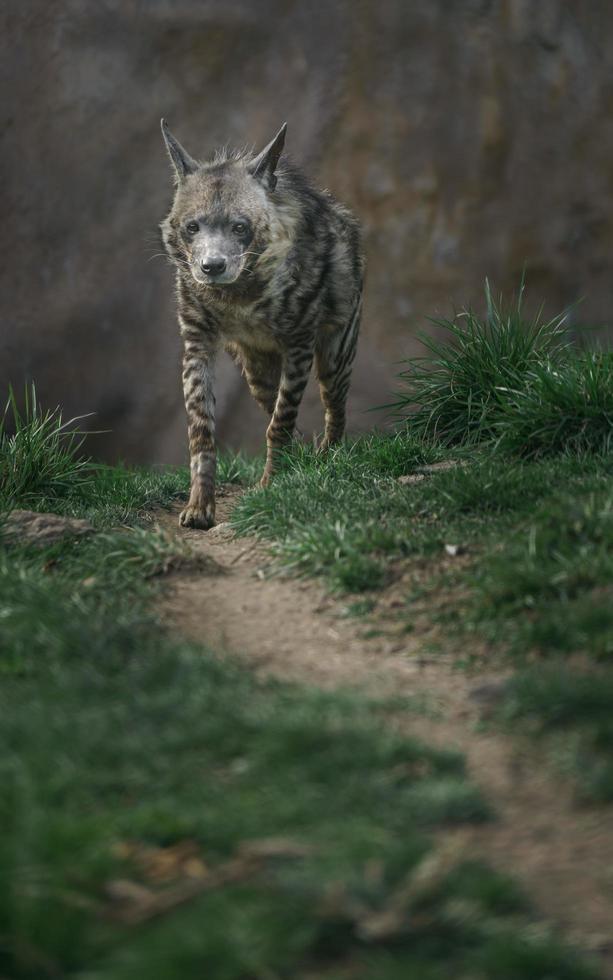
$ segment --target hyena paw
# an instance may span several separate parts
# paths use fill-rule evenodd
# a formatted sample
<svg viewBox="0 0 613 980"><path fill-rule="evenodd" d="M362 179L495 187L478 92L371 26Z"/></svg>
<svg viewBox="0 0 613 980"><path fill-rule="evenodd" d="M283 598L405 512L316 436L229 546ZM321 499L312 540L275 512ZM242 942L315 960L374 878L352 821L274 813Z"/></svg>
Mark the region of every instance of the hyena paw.
<svg viewBox="0 0 613 980"><path fill-rule="evenodd" d="M215 525L215 520L214 509L211 507L200 507L192 505L188 505L181 513L179 519L179 524L183 527L207 530Z"/></svg>
<svg viewBox="0 0 613 980"><path fill-rule="evenodd" d="M259 483L260 488L267 488L270 484L273 474L272 469L266 468L264 471Z"/></svg>
<svg viewBox="0 0 613 980"><path fill-rule="evenodd" d="M324 454L328 452L332 449L336 448L344 442L345 434L344 425L340 423L337 425L329 426L327 425L317 449L317 453Z"/></svg>

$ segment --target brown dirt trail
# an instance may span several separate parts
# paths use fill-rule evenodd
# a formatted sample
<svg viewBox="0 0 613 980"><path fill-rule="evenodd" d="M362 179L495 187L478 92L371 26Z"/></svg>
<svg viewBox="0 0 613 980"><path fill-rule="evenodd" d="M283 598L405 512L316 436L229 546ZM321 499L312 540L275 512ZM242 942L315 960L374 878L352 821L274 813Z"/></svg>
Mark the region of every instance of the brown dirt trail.
<svg viewBox="0 0 613 980"><path fill-rule="evenodd" d="M481 857L520 880L543 919L553 924L564 938L594 952L606 977L613 979L613 810L609 807L580 806L573 800L572 787L544 767L537 748L524 737L511 738L480 723L503 678L502 673L475 676L454 667L451 657L424 655L424 636L419 630L403 636L368 635L363 622L346 616L346 602L331 597L317 582L270 575L273 564L264 547L253 539L236 539L225 521L240 489L220 488L217 517L222 523L208 533L178 529L177 513L158 515L160 526L187 539L196 551L215 560L219 573L181 572L169 579L162 610L164 619L184 635L241 660L258 673L327 689L354 687L378 697L397 693L423 699L432 710L394 713L392 723L432 744L456 748L465 754L469 773L490 803L497 817L490 824L454 830L470 857Z"/></svg>

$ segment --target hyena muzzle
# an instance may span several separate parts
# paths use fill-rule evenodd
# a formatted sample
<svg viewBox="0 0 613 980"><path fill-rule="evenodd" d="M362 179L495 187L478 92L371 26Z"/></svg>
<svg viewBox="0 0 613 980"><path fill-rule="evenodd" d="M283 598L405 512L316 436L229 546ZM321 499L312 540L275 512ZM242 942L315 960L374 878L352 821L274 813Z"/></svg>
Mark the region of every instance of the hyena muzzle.
<svg viewBox="0 0 613 980"><path fill-rule="evenodd" d="M183 149L162 120L162 131L177 181L172 209L161 225L164 248L177 270L178 318L184 345L183 383L188 425L191 472L191 497L179 520L184 527L210 528L215 522L214 360L219 347L226 348L242 368L253 397L271 418L267 430L267 458L261 485L269 484L278 452L292 437L302 396L314 360L325 412L325 430L321 450L340 440L345 430L345 407L359 330L364 263L357 220L327 192L315 189L301 172L282 157L286 126L259 154L219 152L211 162L198 163Z"/></svg>

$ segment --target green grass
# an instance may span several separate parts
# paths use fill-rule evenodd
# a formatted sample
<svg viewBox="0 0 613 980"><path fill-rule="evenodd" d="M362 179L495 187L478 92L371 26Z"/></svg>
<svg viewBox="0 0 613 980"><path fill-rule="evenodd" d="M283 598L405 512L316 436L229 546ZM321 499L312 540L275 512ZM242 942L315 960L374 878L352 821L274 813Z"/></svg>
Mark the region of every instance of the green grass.
<svg viewBox="0 0 613 980"><path fill-rule="evenodd" d="M478 595L477 609L485 622L499 623L501 619L507 621L515 649L567 652L587 652L594 657L611 659L613 655L613 610L609 602L613 580L613 494L610 468L606 470L606 483L598 490L588 483L578 495L565 492L550 495L510 537L506 547L485 559L476 575Z"/></svg>
<svg viewBox="0 0 613 980"><path fill-rule="evenodd" d="M14 548L6 553L0 583L4 679L0 695L1 836L0 971L19 980L75 976L114 980L140 975L164 978L214 977L344 975L385 980L404 975L442 977L483 972L487 976L588 978L597 975L549 938L534 939L527 902L512 882L481 865L467 863L459 852L435 851L427 830L489 817L488 808L465 776L461 756L402 737L381 725L379 704L352 696L316 694L286 684L257 682L244 670L161 634L151 610L156 582L141 576L142 532L107 533L40 553ZM254 870L247 864L236 882L215 888L141 926L131 926L107 892L110 884L125 879L157 893L163 890L130 855L135 843L162 850L188 841L212 874L251 840L271 840L271 857ZM393 925L379 936L369 924L393 907ZM84 587L85 571L96 581Z"/></svg>
<svg viewBox="0 0 613 980"><path fill-rule="evenodd" d="M394 479L419 465L440 458L440 453L416 440L400 435L396 437L371 436L334 450L325 460L308 447L298 446L285 457L283 469L269 490L256 489L240 500L232 515L232 524L241 533L254 533L271 541L283 565L301 573L325 574L334 586L351 591L373 588L384 584L388 576L388 556L407 554L414 548L407 532L413 509L412 496Z"/></svg>
<svg viewBox="0 0 613 980"><path fill-rule="evenodd" d="M545 677L552 668L577 677L578 686L597 684L577 666L577 656L596 664L605 683L612 668L613 622L611 600L613 577L613 356L569 347L563 328L563 316L525 323L520 298L508 313L493 301L488 288L486 320L469 313L442 325L448 338L428 341L429 358L409 364L397 410L407 419L395 436L374 435L340 447L324 460L301 446L293 449L268 491L252 491L241 499L231 519L237 530L267 539L280 564L300 574L320 575L337 591L371 594L405 570L417 569L415 585L408 587L403 615L410 627L416 610L423 611L431 597L446 595L443 612L435 612L446 645L470 647L473 636L493 650L500 665L510 658L518 666L518 692L528 690L520 681L529 664L542 662ZM598 713L588 734L570 683L557 689L558 707L568 695L566 725L569 731L566 759L573 758L580 791L600 799L613 799L613 784L608 727ZM458 464L451 469L423 472L423 465L451 458ZM457 545L464 559L455 567L446 557L445 545ZM539 730L537 704L525 699L533 731ZM547 734L552 727L544 699L540 730ZM399 483L402 474L420 478L420 482ZM513 712L521 716L518 694L514 695ZM389 627L378 618L370 630Z"/></svg>
<svg viewBox="0 0 613 980"><path fill-rule="evenodd" d="M366 594L348 605L364 617L374 607L373 592L392 581L399 568L419 567L419 586L412 596L408 586L405 607L395 615L409 626L431 597L447 594L444 611L435 613L446 648L470 649L472 635L488 643L502 666L504 654L518 665L518 684L528 663L535 658L544 662L579 654L601 664L599 677L613 677L613 498L612 493L613 455L563 456L532 461L456 451L462 465L431 474L421 482L402 486L392 474L411 471L437 455L436 449L404 432L393 437L372 436L351 446L339 448L328 463L303 448L296 450L268 491L255 490L241 498L231 518L238 530L268 539L280 564L299 573L323 575L334 590ZM613 801L613 766L611 762L608 723L598 714L588 734L574 700L570 697L566 719L569 747L564 754L566 770L574 766L580 794ZM458 544L465 556L458 572L445 559L445 544ZM581 668L559 667L582 683L598 685L599 680L584 679ZM388 613L385 622L366 630L366 635L377 635L393 624ZM538 711L531 701L525 707L536 732ZM544 705L541 731L547 735L552 728ZM521 715L514 695L514 713Z"/></svg>
<svg viewBox="0 0 613 980"><path fill-rule="evenodd" d="M218 452L217 467L217 478L220 483L227 483L248 486L257 484L262 475L264 467L264 456L248 457L241 452L235 453L228 451Z"/></svg>
<svg viewBox="0 0 613 980"><path fill-rule="evenodd" d="M355 592L375 588L389 580L393 560L408 556L442 556L445 544L456 541L467 547L482 541L485 535L510 531L521 517L529 516L542 500L571 499L573 495L607 487L613 468L612 456L592 457L585 460L569 457L533 462L492 457L475 450L470 455L461 449L454 454L460 465L448 470L431 472L424 481L406 486L396 479L401 475L415 473L420 467L449 455L445 450L421 441L407 431L391 436L370 436L334 450L328 459L319 458L311 449L298 446L286 457L282 471L268 490L254 490L242 497L230 518L239 533L254 533L269 541L281 564L300 573L324 575L333 587Z"/></svg>
<svg viewBox="0 0 613 980"><path fill-rule="evenodd" d="M518 719L533 724L536 732L548 732L552 752L560 769L574 775L581 796L589 800L606 801L613 799L613 719L611 709L613 694L613 672L602 667L590 667L585 663L581 669L557 662L520 671L510 684L503 710L503 717L515 725Z"/></svg>
<svg viewBox="0 0 613 980"><path fill-rule="evenodd" d="M366 594L353 600L358 610L367 609L374 591L391 582L401 569L417 567L419 585L412 595L408 585L405 606L396 616L411 625L416 611L427 609L428 597L447 596L443 611L434 614L447 647L470 648L473 635L493 649L501 666L510 656L520 672L535 658L545 661L580 654L601 664L604 672L612 670L613 636L611 593L613 578L613 455L564 455L535 460L513 459L474 448L469 454L459 446L454 453L461 464L448 471L433 471L421 482L403 486L394 474L413 471L442 451L405 432L392 437L374 436L337 450L327 463L309 451L298 448L267 491L255 490L242 497L231 518L239 532L254 533L269 541L279 563L299 573L323 576L333 590ZM597 736L590 737L595 767L603 774L596 780L584 780L585 765L581 753L575 753L580 791L613 800L613 769L607 759L607 726L597 717L594 725L603 729L602 749ZM464 557L458 569L446 558L445 544L458 545ZM376 619L377 628L392 625L389 613L384 623ZM542 730L548 733L550 725L544 712ZM569 702L569 719L575 709ZM576 730L583 729L578 716Z"/></svg>
<svg viewBox="0 0 613 980"><path fill-rule="evenodd" d="M80 419L63 420L60 409L43 410L38 403L34 384L24 390L23 409L19 407L15 394L11 388L0 422L0 512L18 501L24 506L43 495L53 500L72 492L79 492L92 485L93 477L88 460L80 456L83 434L74 426Z"/></svg>
<svg viewBox="0 0 613 980"><path fill-rule="evenodd" d="M382 724L382 705L358 696L318 694L287 684L258 682L244 669L166 634L154 615L159 577L176 563L195 560L188 549L146 526L146 509L170 503L185 487L185 472L149 473L104 467L71 469L70 453L60 479L38 497L28 476L3 506L48 507L91 519L99 533L40 550L22 545L0 546L0 817L0 975L20 980L68 977L109 980L146 976L158 980L343 977L383 980L480 976L512 980L588 980L598 973L571 951L541 932L537 939L528 902L511 881L444 845L444 828L493 816L465 774L462 756L398 734ZM152 859L138 861L140 851L166 861L180 843L188 847L208 883L231 862L235 875L140 925L130 922L145 900L191 884L188 871L177 864L168 884L154 878ZM437 453L378 441L352 452L365 477L372 449L382 471L435 457ZM233 479L251 479L250 463L227 463ZM246 858L253 840L267 842L260 860ZM41 472L30 458L21 474ZM48 455L51 439L35 451Z"/></svg>
<svg viewBox="0 0 613 980"><path fill-rule="evenodd" d="M185 498L189 492L189 467L130 468L98 464L82 454L84 433L76 427L81 418L64 421L60 409L49 410L39 405L35 385L31 384L25 391L20 405L11 388L0 424L0 515L15 507L58 513L67 516L89 519L97 527L137 523L154 508L166 506L174 500ZM222 451L218 459L218 482L249 485L256 483L261 474L262 460Z"/></svg>
<svg viewBox="0 0 613 980"><path fill-rule="evenodd" d="M409 422L412 432L448 446L490 443L503 452L534 456L571 452L609 452L613 446L613 353L578 350L570 346L564 325L566 313L547 320L540 314L528 322L522 312L523 282L514 305L505 310L501 299L496 303L486 282L486 318L481 318L471 311L460 312L453 320L432 320L441 336L422 336L427 355L410 360L400 376L401 385L392 408L396 417Z"/></svg>
<svg viewBox="0 0 613 980"><path fill-rule="evenodd" d="M567 351L558 357L552 357L533 367L504 401L500 417L494 426L499 447L503 451L531 456L550 455L557 452L576 453L592 452L605 453L613 450L613 353L583 351L580 355Z"/></svg>

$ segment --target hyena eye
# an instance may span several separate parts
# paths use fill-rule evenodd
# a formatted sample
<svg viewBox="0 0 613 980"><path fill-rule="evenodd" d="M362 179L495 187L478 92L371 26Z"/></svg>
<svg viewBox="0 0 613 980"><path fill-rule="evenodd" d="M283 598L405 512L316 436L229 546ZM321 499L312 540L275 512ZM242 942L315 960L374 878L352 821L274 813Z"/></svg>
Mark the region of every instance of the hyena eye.
<svg viewBox="0 0 613 980"><path fill-rule="evenodd" d="M188 235L195 235L199 230L199 224L195 221L191 221L187 223L185 229Z"/></svg>
<svg viewBox="0 0 613 980"><path fill-rule="evenodd" d="M246 223L242 222L236 222L233 226L233 232L240 236L244 235L248 231Z"/></svg>

